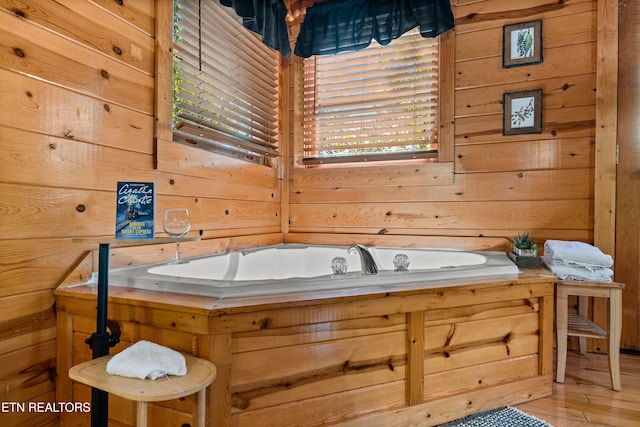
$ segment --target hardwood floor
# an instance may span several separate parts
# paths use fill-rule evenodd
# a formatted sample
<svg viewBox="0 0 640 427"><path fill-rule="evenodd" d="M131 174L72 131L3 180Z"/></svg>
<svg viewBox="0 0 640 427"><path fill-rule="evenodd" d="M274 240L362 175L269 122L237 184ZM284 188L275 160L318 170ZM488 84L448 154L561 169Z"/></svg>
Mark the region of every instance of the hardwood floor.
<svg viewBox="0 0 640 427"><path fill-rule="evenodd" d="M554 392L552 396L516 406L521 410L544 420L556 427L583 427L591 426L640 427L640 356L630 355L620 355L620 362L622 391L616 392L611 389L607 359L606 355L591 353L584 355L569 350L567 357L566 375L564 384L554 383Z"/></svg>

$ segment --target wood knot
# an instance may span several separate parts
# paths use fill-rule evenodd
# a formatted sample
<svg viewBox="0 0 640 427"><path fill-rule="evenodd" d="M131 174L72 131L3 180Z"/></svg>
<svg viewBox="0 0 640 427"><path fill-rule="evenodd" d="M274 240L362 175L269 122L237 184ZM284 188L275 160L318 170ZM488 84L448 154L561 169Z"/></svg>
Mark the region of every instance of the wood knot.
<svg viewBox="0 0 640 427"><path fill-rule="evenodd" d="M15 16L20 18L22 19L26 19L26 15L24 11L18 9L14 9L13 12Z"/></svg>
<svg viewBox="0 0 640 427"><path fill-rule="evenodd" d="M86 211L86 206L83 204L78 204L76 207L76 211L80 213L82 213Z"/></svg>
<svg viewBox="0 0 640 427"><path fill-rule="evenodd" d="M123 52L122 51L118 46L113 46L113 49L112 47L113 52L117 55L122 55Z"/></svg>
<svg viewBox="0 0 640 427"><path fill-rule="evenodd" d="M268 328L270 323L269 320L270 319L264 319L259 322L254 321L253 324L259 326L257 327L262 330Z"/></svg>
<svg viewBox="0 0 640 427"><path fill-rule="evenodd" d="M19 48L14 48L13 50L15 55L22 58L26 56L23 50Z"/></svg>
<svg viewBox="0 0 640 427"><path fill-rule="evenodd" d="M110 75L108 71L103 69L100 72L101 76L106 79L109 79L110 77Z"/></svg>

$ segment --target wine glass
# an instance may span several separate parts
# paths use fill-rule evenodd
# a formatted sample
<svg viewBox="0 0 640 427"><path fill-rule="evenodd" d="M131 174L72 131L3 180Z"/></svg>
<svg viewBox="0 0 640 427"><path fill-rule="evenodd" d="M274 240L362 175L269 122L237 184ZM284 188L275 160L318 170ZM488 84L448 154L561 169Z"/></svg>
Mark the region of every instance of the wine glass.
<svg viewBox="0 0 640 427"><path fill-rule="evenodd" d="M185 236L189 232L191 227L188 209L184 208L178 208L174 209L168 209L164 211L163 220L163 229L171 238L180 238ZM179 249L179 242L176 242L176 263L181 263Z"/></svg>

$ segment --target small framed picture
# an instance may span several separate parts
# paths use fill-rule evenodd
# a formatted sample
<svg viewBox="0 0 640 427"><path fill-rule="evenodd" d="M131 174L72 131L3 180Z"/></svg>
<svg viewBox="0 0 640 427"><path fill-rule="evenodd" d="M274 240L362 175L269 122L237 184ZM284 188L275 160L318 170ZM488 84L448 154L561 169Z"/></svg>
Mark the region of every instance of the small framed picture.
<svg viewBox="0 0 640 427"><path fill-rule="evenodd" d="M542 51L542 20L507 25L503 27L503 68L508 68L539 63L543 62Z"/></svg>
<svg viewBox="0 0 640 427"><path fill-rule="evenodd" d="M503 135L533 134L542 132L542 89L530 90L503 94Z"/></svg>

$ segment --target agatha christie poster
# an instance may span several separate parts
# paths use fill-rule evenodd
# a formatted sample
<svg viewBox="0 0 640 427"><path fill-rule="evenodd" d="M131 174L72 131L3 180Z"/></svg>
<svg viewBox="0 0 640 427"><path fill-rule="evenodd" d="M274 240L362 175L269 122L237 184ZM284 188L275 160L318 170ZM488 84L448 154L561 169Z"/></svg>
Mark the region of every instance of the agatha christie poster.
<svg viewBox="0 0 640 427"><path fill-rule="evenodd" d="M154 237L155 201L155 194L154 183L144 182L117 182L116 225L116 238L121 239L142 239Z"/></svg>

